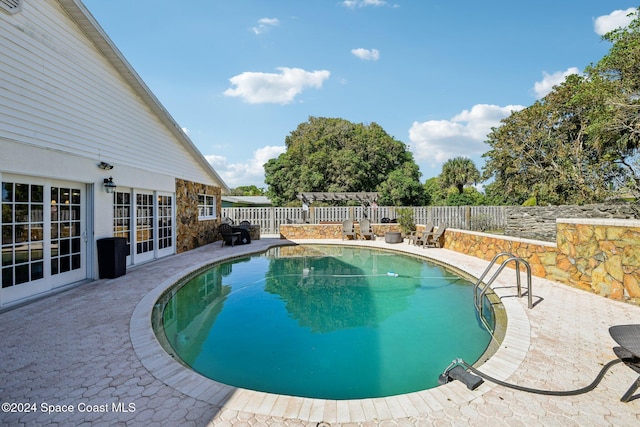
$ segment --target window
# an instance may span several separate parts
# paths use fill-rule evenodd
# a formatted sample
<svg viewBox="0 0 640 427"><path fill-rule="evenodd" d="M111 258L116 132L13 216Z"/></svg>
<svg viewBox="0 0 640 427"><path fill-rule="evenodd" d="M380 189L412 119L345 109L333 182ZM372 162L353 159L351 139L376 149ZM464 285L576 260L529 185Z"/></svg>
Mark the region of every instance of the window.
<svg viewBox="0 0 640 427"><path fill-rule="evenodd" d="M198 197L198 220L212 219L216 218L216 196L204 195L200 194Z"/></svg>

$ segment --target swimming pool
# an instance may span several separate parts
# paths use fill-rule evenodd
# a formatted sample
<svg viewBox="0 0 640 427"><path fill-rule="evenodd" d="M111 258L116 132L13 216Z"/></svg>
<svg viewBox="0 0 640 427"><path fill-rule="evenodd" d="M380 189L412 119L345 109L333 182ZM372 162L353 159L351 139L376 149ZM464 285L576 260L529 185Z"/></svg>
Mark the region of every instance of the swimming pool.
<svg viewBox="0 0 640 427"><path fill-rule="evenodd" d="M159 338L167 343L167 349L198 373L222 383L254 390L290 395L330 399L350 399L396 395L437 386L437 377L455 356L476 361L486 348L491 337L477 319L471 296L472 287L469 282L439 266L418 258L380 250L338 246L301 246L273 248L263 254L234 260L215 265L180 283L164 294L156 311Z"/></svg>

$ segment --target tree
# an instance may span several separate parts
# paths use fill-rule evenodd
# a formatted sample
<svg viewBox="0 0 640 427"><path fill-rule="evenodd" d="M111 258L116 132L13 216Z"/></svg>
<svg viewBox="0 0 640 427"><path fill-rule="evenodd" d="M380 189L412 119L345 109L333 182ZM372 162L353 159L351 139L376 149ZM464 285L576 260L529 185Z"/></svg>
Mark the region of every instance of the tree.
<svg viewBox="0 0 640 427"><path fill-rule="evenodd" d="M453 192L449 194L446 199L446 206L473 206L486 205L487 203L486 199L484 194L480 192L474 187L465 187L462 193Z"/></svg>
<svg viewBox="0 0 640 427"><path fill-rule="evenodd" d="M421 203L423 195L422 188L419 182L420 173L411 153L407 149L405 144L392 138L377 124L355 124L343 119L335 118L310 117L308 121L301 124L285 138L286 152L265 164L265 181L268 186L267 194L276 205L280 206L296 199L296 195L301 192L344 192L379 191L385 200L400 202L404 204Z"/></svg>
<svg viewBox="0 0 640 427"><path fill-rule="evenodd" d="M444 188L454 186L458 191L458 195L463 193L464 186L477 183L480 179L480 173L471 159L462 156L447 160L443 165L440 177L440 181Z"/></svg>
<svg viewBox="0 0 640 427"><path fill-rule="evenodd" d="M495 190L503 192L511 204L520 204L534 196L540 204L580 204L604 201L610 193L610 183L620 175L620 169L611 159L612 153L596 143L597 138L589 132L590 126L601 114L602 94L597 83L577 75L572 75L545 97L524 110L512 113L501 126L490 133L487 143L493 148L483 155L487 160L485 166L485 178L495 177Z"/></svg>
<svg viewBox="0 0 640 427"><path fill-rule="evenodd" d="M487 160L484 170L486 179L494 177L494 194L503 193L510 203L519 203L536 200L538 204L577 204L601 202L610 198L624 186L640 197L640 166L637 161L640 142L640 22L636 11L634 20L628 27L619 29L605 35L604 39L613 43L609 53L594 66L588 67L584 76L572 75L541 100L503 120L503 124L489 135L487 142L492 149L483 155Z"/></svg>
<svg viewBox="0 0 640 427"><path fill-rule="evenodd" d="M233 189L231 189L228 195L233 196L260 196L264 195L264 190L254 185L247 186L239 186Z"/></svg>
<svg viewBox="0 0 640 427"><path fill-rule="evenodd" d="M443 190L439 177L433 177L425 181L423 187L425 194L425 200L426 204L431 205L437 206L444 205L447 197L447 194L445 190Z"/></svg>
<svg viewBox="0 0 640 427"><path fill-rule="evenodd" d="M425 204L425 198L424 189L419 181L420 174L418 166L414 163L410 162L406 162L398 168L389 173L388 178L378 186L378 190L380 198L379 202L381 205L396 206L402 206L421 205Z"/></svg>
<svg viewBox="0 0 640 427"><path fill-rule="evenodd" d="M597 143L602 149L615 153L611 158L625 171L618 184L635 194L635 198L640 198L640 162L638 162L638 151L640 147L640 13L637 9L632 15L635 19L626 27L617 29L603 36L603 39L612 43L610 51L594 66L586 68L591 80L600 82L603 97L602 110L598 120L591 125L591 132L598 137Z"/></svg>

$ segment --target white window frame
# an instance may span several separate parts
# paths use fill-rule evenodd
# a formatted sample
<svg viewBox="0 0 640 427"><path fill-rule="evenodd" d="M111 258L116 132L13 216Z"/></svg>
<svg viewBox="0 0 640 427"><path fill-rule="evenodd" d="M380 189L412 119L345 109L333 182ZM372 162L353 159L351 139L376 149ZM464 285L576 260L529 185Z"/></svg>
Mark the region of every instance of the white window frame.
<svg viewBox="0 0 640 427"><path fill-rule="evenodd" d="M215 195L198 194L198 221L217 219L217 199ZM202 201L203 198L204 204Z"/></svg>

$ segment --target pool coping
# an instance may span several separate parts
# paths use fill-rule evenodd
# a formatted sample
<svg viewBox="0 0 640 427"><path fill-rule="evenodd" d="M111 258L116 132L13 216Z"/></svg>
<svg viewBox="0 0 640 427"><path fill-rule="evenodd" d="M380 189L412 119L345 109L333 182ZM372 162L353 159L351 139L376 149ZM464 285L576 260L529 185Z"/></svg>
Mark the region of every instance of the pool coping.
<svg viewBox="0 0 640 427"><path fill-rule="evenodd" d="M388 244L383 241L342 241L333 240L281 240L255 248L249 246L241 253L235 252L192 266L166 279L143 297L136 306L131 317L129 334L135 352L141 362L150 373L160 381L186 395L222 408L273 417L294 418L302 421L336 423L380 421L409 417L458 406L462 403L478 399L497 386L493 383L485 382L473 392L460 382L456 381L434 388L406 394L386 397L349 400L328 400L281 395L244 389L223 384L205 377L186 367L167 353L156 338L152 323L152 311L156 302L166 290L187 275L208 265L236 257L259 253L273 247L304 243L364 246L396 251L429 259L459 269L476 278L480 275L482 271L472 271L460 261L429 256L454 252L444 249L429 251L405 244ZM493 291L501 298L507 317L507 327L503 341L495 353L479 368L486 374L505 381L515 372L524 360L530 345L531 329L524 307L514 295L514 288L506 281L501 281L502 275L492 285Z"/></svg>

